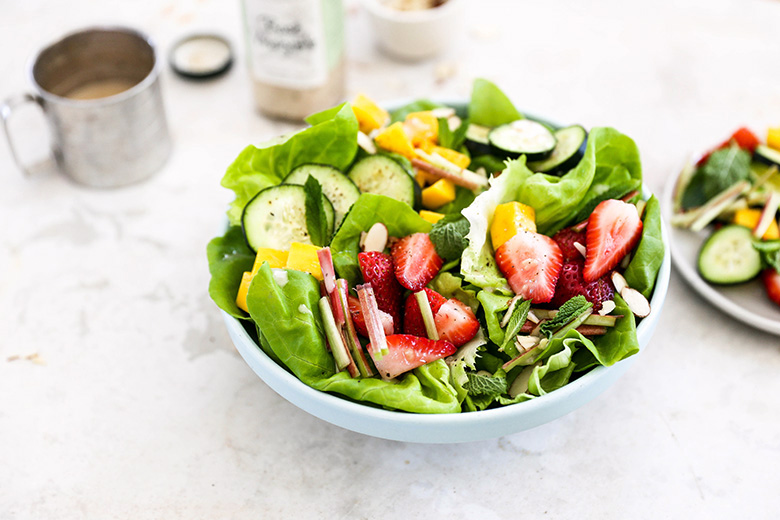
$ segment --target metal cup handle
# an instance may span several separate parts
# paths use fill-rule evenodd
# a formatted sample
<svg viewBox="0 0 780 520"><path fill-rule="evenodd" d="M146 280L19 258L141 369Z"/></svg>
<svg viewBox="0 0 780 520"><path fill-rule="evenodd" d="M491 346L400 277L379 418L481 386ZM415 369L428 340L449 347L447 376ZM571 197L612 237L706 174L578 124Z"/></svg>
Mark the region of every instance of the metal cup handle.
<svg viewBox="0 0 780 520"><path fill-rule="evenodd" d="M27 103L33 103L39 106L43 111L43 105L39 97L29 93L19 95L6 99L0 106L0 118L2 121L4 132L8 143L12 158L20 170L27 176L31 175L32 170L21 162L12 139L9 125L9 121L14 110Z"/></svg>

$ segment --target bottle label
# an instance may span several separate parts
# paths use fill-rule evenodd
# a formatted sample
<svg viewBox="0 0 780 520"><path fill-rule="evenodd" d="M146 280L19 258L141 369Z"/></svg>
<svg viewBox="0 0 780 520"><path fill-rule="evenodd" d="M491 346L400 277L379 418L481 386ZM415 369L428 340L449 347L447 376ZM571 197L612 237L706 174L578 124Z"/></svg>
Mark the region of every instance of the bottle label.
<svg viewBox="0 0 780 520"><path fill-rule="evenodd" d="M304 89L315 88L326 83L329 70L321 0L246 0L244 4L249 44L249 57L252 76L258 81L274 85L296 89Z"/></svg>

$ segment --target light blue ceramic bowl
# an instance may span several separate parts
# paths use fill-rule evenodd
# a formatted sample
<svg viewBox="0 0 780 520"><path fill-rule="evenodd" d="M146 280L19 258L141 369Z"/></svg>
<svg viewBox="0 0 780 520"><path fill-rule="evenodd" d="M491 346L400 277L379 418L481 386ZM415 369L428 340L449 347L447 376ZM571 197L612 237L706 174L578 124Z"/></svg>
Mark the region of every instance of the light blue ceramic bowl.
<svg viewBox="0 0 780 520"><path fill-rule="evenodd" d="M435 415L431 414L416 414L380 409L350 401L309 387L278 365L261 350L238 320L223 312L224 319L231 338L242 357L260 378L277 393L306 412L333 424L359 433L392 440L425 443L450 443L474 441L500 437L532 428L561 417L585 404L600 394L616 381L641 355L642 351L647 347L657 325L667 292L670 275L670 250L667 230L663 225L663 238L665 253L651 302L651 314L639 323L637 331L640 353L609 367L597 367L578 379L555 391L529 401L499 408L469 413ZM651 193L644 191L645 198Z"/></svg>

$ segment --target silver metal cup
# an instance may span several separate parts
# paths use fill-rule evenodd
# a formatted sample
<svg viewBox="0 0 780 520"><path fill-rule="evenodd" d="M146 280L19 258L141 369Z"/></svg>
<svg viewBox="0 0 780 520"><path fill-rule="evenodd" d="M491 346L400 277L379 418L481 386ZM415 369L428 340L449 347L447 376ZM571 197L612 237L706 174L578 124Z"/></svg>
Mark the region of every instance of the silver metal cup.
<svg viewBox="0 0 780 520"><path fill-rule="evenodd" d="M23 172L28 173L31 169L21 163L10 135L8 122L15 108L24 103L36 103L42 108L52 132L53 155L60 169L77 182L94 187L118 187L146 179L163 166L172 150L159 82L160 64L153 44L147 36L135 30L121 27L93 27L69 34L39 52L31 61L29 75L35 93L8 98L0 107L0 114L13 158Z"/></svg>

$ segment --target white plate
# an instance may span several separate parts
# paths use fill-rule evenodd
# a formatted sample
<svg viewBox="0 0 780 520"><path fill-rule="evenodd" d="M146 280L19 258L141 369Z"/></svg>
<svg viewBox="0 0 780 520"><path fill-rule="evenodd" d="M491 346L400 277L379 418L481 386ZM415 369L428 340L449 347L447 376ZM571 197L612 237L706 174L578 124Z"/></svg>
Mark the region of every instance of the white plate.
<svg viewBox="0 0 780 520"><path fill-rule="evenodd" d="M689 285L706 300L727 314L750 326L775 334L780 335L780 308L768 299L762 282L757 279L747 283L731 286L719 286L708 283L699 274L697 268L698 254L702 244L711 233L711 228L697 233L669 225L669 234L674 265ZM667 182L663 198L662 211L665 222L671 223L674 186L679 173L675 172Z"/></svg>

